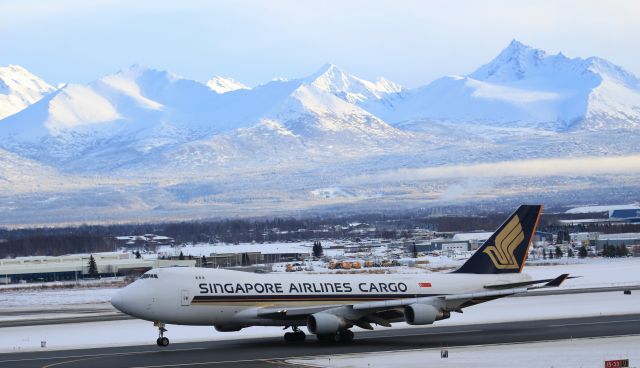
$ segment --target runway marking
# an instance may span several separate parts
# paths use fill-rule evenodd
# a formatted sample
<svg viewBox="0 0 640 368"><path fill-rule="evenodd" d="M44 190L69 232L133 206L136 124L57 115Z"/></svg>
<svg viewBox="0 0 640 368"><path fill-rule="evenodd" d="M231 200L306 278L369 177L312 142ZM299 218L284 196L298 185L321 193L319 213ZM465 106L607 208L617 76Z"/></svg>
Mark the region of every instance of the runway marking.
<svg viewBox="0 0 640 368"><path fill-rule="evenodd" d="M83 355L77 355L46 357L5 360L0 361L0 363L17 362L29 361L48 360L60 359L73 358L91 358L111 356L121 356L141 354L157 352L176 352L185 351L204 350L208 348L185 348L183 349L155 350L147 350L134 352L112 353L91 354Z"/></svg>
<svg viewBox="0 0 640 368"><path fill-rule="evenodd" d="M425 333L409 334L395 335L391 335L364 337L358 337L358 340L373 339L388 338L411 337L430 335L437 335L454 334L463 333L478 332L482 332L482 329L475 329L473 330L466 330L446 332L435 332Z"/></svg>
<svg viewBox="0 0 640 368"><path fill-rule="evenodd" d="M65 361L54 363L43 366L41 367L44 368L48 368L65 364L78 362L83 361L85 361L98 358L99 357L90 357L92 358L74 359L76 360Z"/></svg>
<svg viewBox="0 0 640 368"><path fill-rule="evenodd" d="M559 327L576 326L587 325L608 324L619 323L636 322L640 322L640 319L635 319L631 320L610 321L593 322L577 323L564 324L560 324L548 325L548 327Z"/></svg>

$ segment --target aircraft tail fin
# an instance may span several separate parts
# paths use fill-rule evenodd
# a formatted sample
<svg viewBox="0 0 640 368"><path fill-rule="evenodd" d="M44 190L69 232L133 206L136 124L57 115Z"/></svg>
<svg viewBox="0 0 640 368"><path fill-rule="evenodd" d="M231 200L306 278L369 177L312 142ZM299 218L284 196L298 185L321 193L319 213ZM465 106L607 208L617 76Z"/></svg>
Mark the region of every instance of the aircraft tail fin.
<svg viewBox="0 0 640 368"><path fill-rule="evenodd" d="M542 209L542 205L521 205L491 236L455 273L489 274L510 273L520 273L524 265L529 249Z"/></svg>

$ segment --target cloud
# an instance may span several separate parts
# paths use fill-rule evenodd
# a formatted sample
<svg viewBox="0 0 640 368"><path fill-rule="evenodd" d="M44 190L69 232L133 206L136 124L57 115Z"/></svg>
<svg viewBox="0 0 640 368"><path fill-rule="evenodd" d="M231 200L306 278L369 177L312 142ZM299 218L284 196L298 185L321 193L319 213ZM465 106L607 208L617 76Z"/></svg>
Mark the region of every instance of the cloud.
<svg viewBox="0 0 640 368"><path fill-rule="evenodd" d="M610 174L640 173L640 155L631 155L629 156L601 157L587 157L564 159L544 159L509 161L468 165L459 165L406 169L395 170L372 174L358 175L344 180L342 185L356 185L389 182L418 181L444 179L475 178L527 177L574 176L588 176Z"/></svg>

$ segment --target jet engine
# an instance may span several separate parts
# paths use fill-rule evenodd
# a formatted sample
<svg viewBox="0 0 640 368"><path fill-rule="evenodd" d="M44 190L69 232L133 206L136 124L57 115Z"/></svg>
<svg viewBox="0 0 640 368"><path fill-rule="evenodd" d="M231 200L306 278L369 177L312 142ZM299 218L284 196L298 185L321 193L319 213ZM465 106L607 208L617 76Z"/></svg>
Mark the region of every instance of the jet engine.
<svg viewBox="0 0 640 368"><path fill-rule="evenodd" d="M214 328L219 332L233 332L241 330L243 328L242 326L232 325L214 325Z"/></svg>
<svg viewBox="0 0 640 368"><path fill-rule="evenodd" d="M307 327L310 333L321 335L326 334L334 334L346 326L346 321L339 317L332 314L326 313L318 313L310 315L307 319Z"/></svg>
<svg viewBox="0 0 640 368"><path fill-rule="evenodd" d="M404 312L406 322L411 325L421 325L432 324L437 320L446 319L450 317L450 313L448 311L444 311L440 310L433 306L428 304L421 304L417 303L405 307Z"/></svg>

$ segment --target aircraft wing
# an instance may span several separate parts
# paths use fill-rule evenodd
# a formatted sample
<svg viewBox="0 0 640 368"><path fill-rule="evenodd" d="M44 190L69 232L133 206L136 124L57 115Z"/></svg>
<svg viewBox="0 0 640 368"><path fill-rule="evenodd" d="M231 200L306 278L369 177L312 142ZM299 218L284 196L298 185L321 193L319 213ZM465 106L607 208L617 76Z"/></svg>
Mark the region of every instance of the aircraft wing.
<svg viewBox="0 0 640 368"><path fill-rule="evenodd" d="M410 305L417 304L430 305L444 311L462 312L463 308L504 297L525 293L531 290L543 287L555 287L560 285L569 275L563 274L554 279L550 279L546 284L540 287L523 287L467 293L422 297L405 298L399 299L356 303L288 308L281 308L273 307L259 308L256 312L258 318L265 318L291 320L299 320L315 313L327 313L336 315L350 320L356 325L364 328L371 329L370 323L375 323L384 326L390 326L389 320L396 320L403 317L403 308Z"/></svg>

